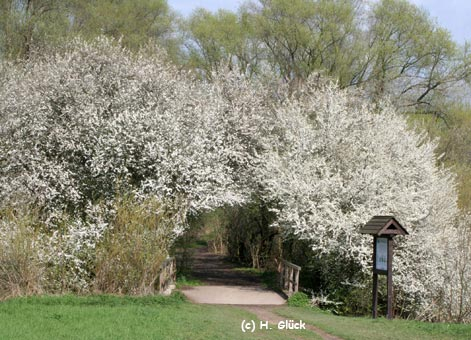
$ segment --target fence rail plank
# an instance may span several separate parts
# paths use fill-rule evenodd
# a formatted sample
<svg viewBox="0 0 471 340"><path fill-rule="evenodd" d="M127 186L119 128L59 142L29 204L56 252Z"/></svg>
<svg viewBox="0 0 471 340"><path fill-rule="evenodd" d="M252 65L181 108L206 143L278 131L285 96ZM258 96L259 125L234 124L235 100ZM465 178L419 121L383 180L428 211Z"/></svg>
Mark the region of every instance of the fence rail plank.
<svg viewBox="0 0 471 340"><path fill-rule="evenodd" d="M301 270L301 267L294 264L283 259L282 258L278 265L279 281L280 287L283 291L288 297L297 292L299 288L299 274Z"/></svg>

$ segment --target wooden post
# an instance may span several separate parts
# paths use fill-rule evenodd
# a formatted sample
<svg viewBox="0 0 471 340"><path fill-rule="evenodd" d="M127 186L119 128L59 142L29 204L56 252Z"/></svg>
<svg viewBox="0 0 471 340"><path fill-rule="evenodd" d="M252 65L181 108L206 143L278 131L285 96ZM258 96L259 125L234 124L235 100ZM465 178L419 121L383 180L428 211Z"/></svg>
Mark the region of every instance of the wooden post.
<svg viewBox="0 0 471 340"><path fill-rule="evenodd" d="M393 310L392 306L393 298L393 283L392 278L393 246L393 241L392 237L388 237L388 256L387 269L388 267L387 274L387 318L392 320L393 316Z"/></svg>
<svg viewBox="0 0 471 340"><path fill-rule="evenodd" d="M297 269L296 268L295 282L294 293L298 292L299 284L299 274L301 272Z"/></svg>
<svg viewBox="0 0 471 340"><path fill-rule="evenodd" d="M377 312L378 292L378 275L376 271L375 272L376 264L376 236L374 236L373 245L373 292L372 313L372 317L373 319L377 318Z"/></svg>
<svg viewBox="0 0 471 340"><path fill-rule="evenodd" d="M163 271L161 271L161 273L159 275L159 292L162 293L164 289L163 288L164 282L164 278L163 280L164 276Z"/></svg>
<svg viewBox="0 0 471 340"><path fill-rule="evenodd" d="M282 260L280 260L280 262L278 266L279 278L279 285L281 289L285 288L283 287L284 277L283 279L284 272L283 274L284 266Z"/></svg>
<svg viewBox="0 0 471 340"><path fill-rule="evenodd" d="M282 279L281 286L282 290L285 290L286 289L285 284L286 286L286 281L285 272L286 268L284 264L282 266L281 275Z"/></svg>
<svg viewBox="0 0 471 340"><path fill-rule="evenodd" d="M161 294L168 290L167 289L171 288L171 285L175 285L174 284L176 280L176 260L173 256L172 258L167 258L162 264L160 269L159 278L159 291Z"/></svg>
<svg viewBox="0 0 471 340"><path fill-rule="evenodd" d="M176 276L176 258L174 257L172 257L170 271L171 269L170 276L170 281L169 286L171 289L175 288Z"/></svg>
<svg viewBox="0 0 471 340"><path fill-rule="evenodd" d="M288 285L288 292L291 294L293 291L293 280L294 276L293 275L293 268L291 267L289 267Z"/></svg>
<svg viewBox="0 0 471 340"><path fill-rule="evenodd" d="M285 277L284 275L285 279L284 288L287 289L288 289L289 281L288 283L289 279L289 267L285 265L285 271L284 269Z"/></svg>
<svg viewBox="0 0 471 340"><path fill-rule="evenodd" d="M377 318L377 314L378 296L378 275L377 273L373 273L373 296L372 313L372 317L373 319Z"/></svg>

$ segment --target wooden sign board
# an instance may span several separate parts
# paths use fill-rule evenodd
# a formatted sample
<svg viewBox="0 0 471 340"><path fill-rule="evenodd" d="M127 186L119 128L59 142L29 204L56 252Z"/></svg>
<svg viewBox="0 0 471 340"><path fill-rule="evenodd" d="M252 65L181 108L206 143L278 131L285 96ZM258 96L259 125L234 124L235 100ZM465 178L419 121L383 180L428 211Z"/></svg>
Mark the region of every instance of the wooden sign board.
<svg viewBox="0 0 471 340"><path fill-rule="evenodd" d="M380 274L387 274L388 268L388 238L382 237L379 237L375 238L376 243L375 246L375 253L374 270Z"/></svg>
<svg viewBox="0 0 471 340"><path fill-rule="evenodd" d="M369 234L374 237L373 248L373 295L372 314L373 318L377 318L378 292L378 275L380 274L387 275L387 318L389 319L393 318L393 290L392 271L393 249L393 237L397 235L408 235L407 231L397 220L394 216L383 216L379 215L374 217L369 221L360 229L360 233L365 234Z"/></svg>

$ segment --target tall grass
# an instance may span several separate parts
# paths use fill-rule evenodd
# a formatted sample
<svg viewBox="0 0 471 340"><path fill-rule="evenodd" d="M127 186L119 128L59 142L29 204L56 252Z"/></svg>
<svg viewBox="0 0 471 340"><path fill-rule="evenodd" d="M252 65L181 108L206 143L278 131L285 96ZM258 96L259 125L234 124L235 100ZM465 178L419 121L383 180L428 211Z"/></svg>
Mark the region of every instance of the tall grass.
<svg viewBox="0 0 471 340"><path fill-rule="evenodd" d="M37 294L42 292L43 280L45 276L45 265L41 261L41 250L39 246L40 241L37 229L39 222L38 213L34 210L24 211L11 208L5 208L0 213L0 299L17 296Z"/></svg>
<svg viewBox="0 0 471 340"><path fill-rule="evenodd" d="M103 240L99 245L97 252L95 286L96 291L107 293L133 294L151 294L155 291L160 270L160 266L168 255L168 250L173 240L175 223L174 213L170 208L157 199L148 199L140 203L129 195L118 199L116 203L116 215Z"/></svg>
<svg viewBox="0 0 471 340"><path fill-rule="evenodd" d="M32 207L14 208L5 208L0 211L0 299L45 293L88 293L92 292L139 295L154 293L158 285L158 279L162 263L169 254L169 249L174 240L176 227L184 221L183 215L184 211L180 206L154 198L138 199L131 195L125 195L116 198L113 208L100 217L103 221L104 229L92 221L83 220L64 213L55 215L56 222L52 225L47 224L43 215Z"/></svg>

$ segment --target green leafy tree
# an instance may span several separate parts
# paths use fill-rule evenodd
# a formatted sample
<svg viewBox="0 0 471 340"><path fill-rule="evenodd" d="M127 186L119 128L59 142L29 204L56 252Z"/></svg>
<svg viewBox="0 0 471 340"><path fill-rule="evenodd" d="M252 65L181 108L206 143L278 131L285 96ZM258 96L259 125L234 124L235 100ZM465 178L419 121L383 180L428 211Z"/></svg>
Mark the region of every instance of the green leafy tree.
<svg viewBox="0 0 471 340"><path fill-rule="evenodd" d="M131 49L135 49L153 39L161 43L169 43L174 30L174 21L177 19L170 9L166 0L111 0L91 1L75 0L72 6L73 14L72 20L74 32L78 32L87 37L95 37L99 35L104 35L118 39L122 39L123 45Z"/></svg>
<svg viewBox="0 0 471 340"><path fill-rule="evenodd" d="M252 4L249 11L254 17L255 23L255 34L266 49L268 55L267 60L274 70L280 74L285 80L306 79L313 71L324 70L330 75L335 75L342 83L348 82L349 69L356 56L355 47L352 43L358 31L356 13L358 6L357 1L325 1L297 0L293 1L279 0L260 0L258 5Z"/></svg>
<svg viewBox="0 0 471 340"><path fill-rule="evenodd" d="M43 46L47 43L56 41L62 37L67 33L70 24L67 13L68 1L54 0L0 0L0 55L7 58L19 58L28 57L31 51L34 47Z"/></svg>
<svg viewBox="0 0 471 340"><path fill-rule="evenodd" d="M471 211L471 154L470 150L471 140L471 109L469 105L457 103L448 102L448 107L446 120L439 119L429 114L416 114L411 116L410 120L412 124L426 131L428 135L439 140L437 154L441 155L440 162L449 167L452 167L457 176L458 184L458 202L462 210L467 211Z"/></svg>
<svg viewBox="0 0 471 340"><path fill-rule="evenodd" d="M369 15L365 41L366 41L364 61L359 63L357 71L351 82L353 84L367 83L376 98L387 94L392 96L398 105L407 108L420 109L440 115L439 104L452 86L469 77L471 71L469 53L468 49L460 49L452 39L449 32L438 26L426 12L405 0L383 0L374 4Z"/></svg>
<svg viewBox="0 0 471 340"><path fill-rule="evenodd" d="M166 48L170 57L175 60L179 58L181 41L176 33L178 17L169 7L166 0L105 0L101 1L85 0L0 0L0 53L5 57L12 59L28 57L32 49L48 47L52 44L63 43L64 38L72 38L78 35L91 39L100 35L104 35L122 40L122 45L135 51L141 46L147 43L151 40Z"/></svg>
<svg viewBox="0 0 471 340"><path fill-rule="evenodd" d="M188 63L191 67L195 68L204 73L205 77L211 77L211 72L217 72L222 64L228 64L230 68L236 66L243 71L255 72L260 59L260 49L256 40L253 35L253 22L248 14L242 10L238 14L224 10L220 10L214 14L201 8L194 11L185 24L183 29L188 32L189 39L185 47L188 52Z"/></svg>

